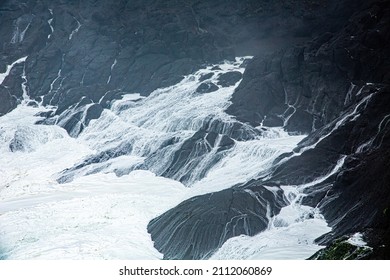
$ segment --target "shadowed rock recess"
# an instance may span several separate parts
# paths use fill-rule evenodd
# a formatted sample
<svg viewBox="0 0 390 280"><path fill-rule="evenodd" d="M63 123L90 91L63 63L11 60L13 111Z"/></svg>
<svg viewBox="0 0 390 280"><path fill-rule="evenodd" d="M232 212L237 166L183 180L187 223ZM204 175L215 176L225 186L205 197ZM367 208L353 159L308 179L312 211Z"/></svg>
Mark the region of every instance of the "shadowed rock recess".
<svg viewBox="0 0 390 280"><path fill-rule="evenodd" d="M270 222L288 203L282 187L308 185L304 190L303 204L319 209L333 231L318 238L317 242L332 250L342 241L359 232L370 249L361 253L349 253L350 258L390 259L390 2L385 0L306 1L230 0L201 1L149 0L88 1L36 0L7 0L0 3L0 116L7 114L18 106L27 95L31 100L29 106L53 106L52 111L42 113L40 124L58 124L75 138L118 99L129 92L149 96L154 90L178 84L183 77L209 65L243 56L254 56L243 62L246 72L232 71L217 76L211 72L203 75L193 95L202 96L238 84L225 112L234 117L234 122L226 133L223 123L210 120L169 157L170 161L162 170L151 170L159 175L190 185L206 176L209 169L238 141L249 141L260 137L265 127L282 127L292 135L307 135L292 152L278 157L266 175L219 191L190 198L150 221L147 228L156 249L163 253L165 259L208 259L230 238L241 235L253 236L267 229ZM71 181L78 170L95 163L104 164L111 159L130 154L133 148L125 139L118 148L103 151L64 171L57 180L61 183ZM215 150L215 160L195 176L191 173L211 150ZM134 169L145 169L156 160L152 155ZM178 145L179 139L173 137L160 147ZM10 147L12 151L25 150L15 139ZM323 180L319 180L341 163L341 167ZM327 258L330 254L320 253L312 258ZM117 172L118 177L131 171ZM333 253L330 258L346 255Z"/></svg>

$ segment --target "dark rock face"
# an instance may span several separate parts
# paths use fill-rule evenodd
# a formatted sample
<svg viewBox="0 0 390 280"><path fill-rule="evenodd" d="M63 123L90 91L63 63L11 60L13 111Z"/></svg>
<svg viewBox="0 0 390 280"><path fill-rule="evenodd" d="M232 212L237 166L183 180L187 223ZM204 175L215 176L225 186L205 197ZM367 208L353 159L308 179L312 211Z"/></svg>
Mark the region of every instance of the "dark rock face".
<svg viewBox="0 0 390 280"><path fill-rule="evenodd" d="M5 114L7 113L16 107L17 103L17 99L12 95L8 89L2 86L0 86L0 97L2 102L0 104L0 116Z"/></svg>
<svg viewBox="0 0 390 280"><path fill-rule="evenodd" d="M341 155L345 155L345 161L341 169L330 178L307 189L307 194L302 203L321 208L333 231L319 239L320 243L331 244L335 238L361 231L370 245L374 249L369 258L388 258L390 253L388 249L390 229L389 218L386 210L390 204L390 190L389 185L390 179L388 171L390 161L389 146L390 130L388 126L390 121L390 110L383 104L390 104L390 94L389 87L379 85L374 92L367 94L356 106L356 114L349 116L353 120L341 125L331 133L321 141L313 149L308 150L277 167L274 174L274 179L286 184L300 184L314 181L311 176L316 177L321 170L329 170L334 166ZM317 141L314 133L312 135L313 141ZM310 161L310 167L304 165ZM370 86L372 90L376 86ZM336 123L340 121L341 116Z"/></svg>
<svg viewBox="0 0 390 280"><path fill-rule="evenodd" d="M276 194L260 186L244 189L234 188L221 191L192 198L180 204L176 207L151 221L148 226L148 230L152 237L156 248L164 254L164 259L203 259L208 257L225 242L228 238L242 234L251 236L263 230L268 226L267 211L267 204L270 208L271 216L276 215L285 204L281 189Z"/></svg>
<svg viewBox="0 0 390 280"><path fill-rule="evenodd" d="M337 33L325 33L303 46L288 49L263 57L258 57L249 62L242 81L232 99L233 104L227 111L237 116L239 120L255 124L282 126L293 132L313 132L303 140L293 153L284 155L275 161L272 175L266 178L259 178L239 187L243 189L264 185L299 185L311 183L310 187L305 190L304 204L320 208L333 230L319 239L318 242L328 245L327 249L317 254L315 258L330 258L328 253L334 251L335 239L361 232L371 248L365 251L343 246L339 247L352 258L389 259L390 238L389 207L390 203L389 150L390 99L388 74L389 60L387 49L389 41L380 41L384 38L389 38L389 3L384 1L371 3L353 16L345 27ZM184 203L187 212L199 208L193 206L193 202L189 200L152 221L149 226L150 231L158 249L165 254L165 258L202 258L208 255L197 254L201 250L212 252L216 246L199 249L199 245L195 248L183 243L187 235L183 229L190 224L184 223L176 233L176 226L169 223L172 213L178 214ZM197 217L191 217L192 224L203 218L203 213L193 212ZM168 248L177 242L183 246L175 248L175 254ZM370 43L365 39L373 36L376 43L368 47ZM169 228L171 235L165 232L159 236L158 231L163 231ZM334 168L340 163L339 169Z"/></svg>
<svg viewBox="0 0 390 280"><path fill-rule="evenodd" d="M232 71L234 72L230 72L222 74L218 77L218 85L223 86L221 87L226 87L234 85L242 78L242 74L241 73L237 71Z"/></svg>
<svg viewBox="0 0 390 280"><path fill-rule="evenodd" d="M209 79L213 77L212 76L215 74L213 73L207 73L209 74L205 74L200 77L199 80L201 82Z"/></svg>
<svg viewBox="0 0 390 280"><path fill-rule="evenodd" d="M248 63L244 74L232 72L219 76L216 84L209 81L214 74L210 73L200 78L201 84L194 94L212 93L222 87L232 86L242 79L231 100L232 104L226 111L241 121L227 123L212 118L190 139L181 144L170 163L158 174L185 182L202 179L206 169L191 178L192 169L212 150L217 155L211 165L219 160L218 156L233 147L236 141L250 140L261 135L261 131L251 126L283 126L288 132L309 134L292 153L283 155L275 161L272 174L226 190L189 199L151 221L148 228L157 249L161 251L166 259L206 259L229 238L242 234L253 235L266 229L268 222L267 216L275 216L285 204L282 191L271 192L265 186L313 184L305 190L304 204L318 207L334 230L317 240L332 250L337 238L361 232L373 250L363 258L390 259L390 179L389 174L390 152L390 51L390 3L381 0L309 1L224 0L208 1L189 0L180 4L172 0L92 1L32 0L25 3L10 0L0 3L0 73L5 73L9 65L14 65L0 84L0 116L11 111L22 101L25 88L33 106L42 100L43 105L55 105L53 111L42 113L41 124L59 124L75 137L117 99L128 93L138 92L145 96L158 88L172 85L199 67L241 55L256 55ZM131 153L132 145L125 140L118 147L101 152L60 174L59 182L71 180L73 173L94 164L106 164L110 159ZM13 151L30 150L17 132L9 148ZM341 167L325 179L316 182L335 168L342 159ZM161 146L177 145L179 139L171 138ZM133 168L145 168L152 160L153 154L144 164ZM14 63L27 55L25 62Z"/></svg>
<svg viewBox="0 0 390 280"><path fill-rule="evenodd" d="M337 33L325 33L305 45L280 51L271 55L253 59L248 65L243 78L232 99L233 104L228 108L227 112L236 116L239 120L257 125L264 121L264 125L277 126L283 121L286 129L293 132L308 133L328 123L337 117L339 113L348 103L346 97L351 84L359 85L359 81L382 83L389 83L388 74L390 69L388 49L389 45L388 2L379 2L369 6L365 11L356 14L350 19L350 23ZM372 17L366 16L371 13Z"/></svg>
<svg viewBox="0 0 390 280"><path fill-rule="evenodd" d="M4 79L0 84L0 116L4 115L15 108L22 98L23 94L22 84L25 82L22 78L24 70L24 62L20 63L16 63L10 70L8 75Z"/></svg>
<svg viewBox="0 0 390 280"><path fill-rule="evenodd" d="M239 55L254 55L260 53L270 53L277 49L322 33L324 25L320 23L322 19L331 18L326 28L335 31L360 2L349 0L341 4L334 0L324 4L315 2L256 1L252 0L238 1L220 0L210 3L194 0L179 4L175 1L91 1L74 1L67 3L58 0L30 1L26 3L10 0L0 3L0 16L2 20L0 31L0 43L2 56L0 60L0 72L4 72L7 66L21 57L28 56L25 66L26 84L30 97L37 100L43 98L43 106L48 104L58 106L57 116L67 108L78 103L86 97L93 103L107 107L106 93L119 92L138 92L145 95L158 88L174 84L181 80L183 75L191 73L205 63L213 63ZM1 115L11 110L17 105L14 97L20 90L20 82L18 88L14 88L8 93L2 93ZM77 135L79 112L74 112L73 121L66 123L67 130ZM221 77L221 85L233 83L238 77L225 78ZM212 85L199 92L209 92L217 89ZM108 94L113 98L118 98L116 94ZM383 40L374 34L375 40Z"/></svg>
<svg viewBox="0 0 390 280"><path fill-rule="evenodd" d="M380 234L380 238L369 243L374 249L370 256L378 256L376 252L385 250L377 241L384 242L389 229L389 224L385 214L390 202L390 190L388 186L389 179L386 172L389 160L388 146L390 115L390 111L387 107L383 109L383 104L390 104L390 93L388 87L381 85L367 85L358 91L360 95L350 97L355 99L356 104L343 112L343 114L323 128L313 133L300 144L294 154L286 155L275 163L275 168L270 178L266 182L262 178L250 182L240 187L239 191L263 189L262 185L300 185L312 182L324 176L332 170L340 159L341 155L345 156L343 167L332 175L307 189L303 203L315 207L320 207L333 229L329 236L324 236L322 242L331 242L334 238L357 232L363 232ZM157 248L164 253L164 257L169 259L206 258L223 244L219 242L220 234L215 241L210 232L219 231L224 226L206 222L218 217L218 210L214 210L212 215L209 210L210 201L215 193L208 198L204 196L186 201L152 221L149 225L149 230ZM251 236L265 229L251 224L251 233L244 233ZM278 201L283 201L283 195L274 201L269 199L271 207L279 206ZM224 205L225 197L220 203L211 203L213 209ZM242 209L239 213L251 215L251 209ZM196 238L201 238L214 241L203 242ZM369 195L365 194L368 190L366 186L371 186ZM229 237L236 236L243 232L237 232ZM234 193L235 188L225 191ZM262 192L261 198L266 197L266 193ZM193 235L188 239L190 231ZM222 196L223 191L217 194Z"/></svg>

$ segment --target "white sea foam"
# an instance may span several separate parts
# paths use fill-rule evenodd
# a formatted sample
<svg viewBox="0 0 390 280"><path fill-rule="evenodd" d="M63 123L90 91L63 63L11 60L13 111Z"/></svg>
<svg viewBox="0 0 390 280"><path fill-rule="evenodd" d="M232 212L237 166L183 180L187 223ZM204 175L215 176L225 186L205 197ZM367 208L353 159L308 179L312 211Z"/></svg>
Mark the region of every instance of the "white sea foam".
<svg viewBox="0 0 390 280"><path fill-rule="evenodd" d="M185 78L177 85L157 90L146 98L136 94L124 95L123 99L112 102L110 110L105 109L100 118L92 121L77 138L72 138L60 126L46 126L33 124L40 118L33 115L47 108L28 108L24 103L8 114L0 118L0 148L2 155L0 162L0 258L17 259L157 259L163 257L154 247L146 228L150 220L184 200L193 196L224 189L268 173L273 161L282 153L291 151L304 136L289 136L282 128L276 128L260 133L260 128L252 128L242 123L244 129L255 134L249 141L235 141L233 146L222 153L220 160L214 161L218 146L213 148L198 161L186 186L174 180L155 176L171 162L173 154L197 131L211 120L219 121L218 136L230 133L236 120L224 112L230 104L229 100L238 84L209 93L195 93L202 75L213 71L214 75L209 81L217 83L217 75L230 71L245 71L240 65L243 58L233 63L226 62L220 65L221 70L211 70L211 66ZM250 246L254 239L242 236L229 240L227 244L240 243L241 251L234 246L219 257L224 258L260 258L266 256L270 258L286 257L280 251L287 250L293 258L304 257L298 252L314 250L313 240L328 228L321 218L296 220L303 213L310 213L318 218L320 214L297 203L293 203L280 212L288 226L270 228L257 238L267 240L268 255L261 249L261 254ZM104 150L117 147L124 142L132 144L131 153L86 167L76 171L73 181L60 185L56 180L59 173ZM147 158L149 171L143 170L133 171L128 175L117 178L113 172L144 163ZM10 145L16 138L19 142L17 147L23 147L11 153ZM172 138L176 139L175 143L167 147L161 145ZM299 190L286 187L284 191L293 193Z"/></svg>
<svg viewBox="0 0 390 280"><path fill-rule="evenodd" d="M367 243L365 242L363 238L363 234L358 232L354 234L346 241L352 245L360 247L367 247Z"/></svg>
<svg viewBox="0 0 390 280"><path fill-rule="evenodd" d="M3 258L23 259L158 259L163 256L154 248L152 242L146 231L146 227L149 220L181 201L182 192L186 190L181 184L172 180L156 176L148 171L135 171L130 174L119 178L112 174L96 174L79 178L68 184L50 186L56 189L50 193L35 195L31 194L27 197L3 201L0 210L1 215L0 222L2 226L0 232Z"/></svg>

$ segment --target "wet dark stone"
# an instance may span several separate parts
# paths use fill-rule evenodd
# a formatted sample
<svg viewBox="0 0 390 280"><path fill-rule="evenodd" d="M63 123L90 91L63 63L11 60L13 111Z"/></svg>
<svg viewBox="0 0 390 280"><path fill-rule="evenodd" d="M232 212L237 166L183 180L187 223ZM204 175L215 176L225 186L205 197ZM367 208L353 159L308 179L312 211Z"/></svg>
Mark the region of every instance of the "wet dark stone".
<svg viewBox="0 0 390 280"><path fill-rule="evenodd" d="M198 88L196 90L197 93L208 93L213 92L218 90L219 88L218 86L211 82L205 82L198 86Z"/></svg>
<svg viewBox="0 0 390 280"><path fill-rule="evenodd" d="M9 145L9 148L11 152L24 151L25 151L25 147L22 141L21 141L15 137L16 138L13 138Z"/></svg>
<svg viewBox="0 0 390 280"><path fill-rule="evenodd" d="M1 98L0 107L0 116L1 116L9 112L15 108L16 108L17 102L17 101L16 97L12 96L9 90L6 88L0 85L0 100Z"/></svg>
<svg viewBox="0 0 390 280"><path fill-rule="evenodd" d="M229 72L221 74L218 78L218 82L217 84L223 87L227 87L235 85L242 77L242 73L237 71L231 71L233 72Z"/></svg>
<svg viewBox="0 0 390 280"><path fill-rule="evenodd" d="M363 233L369 246L373 247L373 251L367 258L374 259L387 258L390 254L389 248L390 242L390 219L387 213L390 203L390 177L388 172L390 159L390 131L385 124L388 120L390 111L385 104L390 104L390 89L382 84L377 90L366 105L359 107L358 116L355 120L340 126L331 133L326 129L321 129L312 134L301 145L310 145L318 140L318 134L329 135L316 145L317 146L279 165L272 176L272 180L284 184L300 184L314 181L314 177L320 177L325 175L333 169L339 159L344 155L346 160L340 170L326 180L314 184L305 191L307 196L303 199L303 203L315 207L319 207L332 229L332 232L318 239L320 243L331 247L333 240L344 235L351 235L357 232ZM366 143L372 143L364 149L360 148ZM310 137L314 138L311 143Z"/></svg>
<svg viewBox="0 0 390 280"><path fill-rule="evenodd" d="M209 73L201 75L201 77L199 79L200 82L204 81L211 78L212 76L213 78L214 73Z"/></svg>
<svg viewBox="0 0 390 280"><path fill-rule="evenodd" d="M94 119L98 119L100 116L103 110L103 107L99 104L94 104L88 108L86 112L85 120L85 124L88 125L90 121Z"/></svg>
<svg viewBox="0 0 390 280"><path fill-rule="evenodd" d="M205 121L201 129L206 131L220 134L224 134L229 137L235 140L241 141L245 141L254 139L259 136L261 136L261 131L257 130L252 127L242 123L238 122L229 123L225 123L217 119L210 119L209 121Z"/></svg>
<svg viewBox="0 0 390 280"><path fill-rule="evenodd" d="M38 103L35 101L31 101L27 103L28 106L36 108L38 107Z"/></svg>
<svg viewBox="0 0 390 280"><path fill-rule="evenodd" d="M232 105L227 109L228 113L234 115L241 121L250 123L255 126L260 124L264 119L275 120L284 112L293 106L296 111L288 121L285 128L290 132L307 133L329 123L339 116L339 112L343 110L347 93L352 83L357 84L361 81L369 81L379 83L388 83L390 76L383 73L389 73L390 69L389 59L388 51L389 43L383 39L389 37L390 31L388 21L388 3L372 1L376 3L365 3L360 7L361 11L350 18L349 23L339 30L324 33L308 42L303 46L297 46L267 55L255 57L248 65L244 73L242 81L236 90L232 98ZM375 14L374 19L366 20L367 14ZM273 120L269 125L274 126Z"/></svg>
<svg viewBox="0 0 390 280"><path fill-rule="evenodd" d="M233 147L235 144L234 140L229 137L225 135L223 135L221 140L219 144L218 152L220 151L227 150Z"/></svg>
<svg viewBox="0 0 390 280"><path fill-rule="evenodd" d="M35 115L36 116L47 118L48 118L54 115L54 111L50 110L48 111L40 112Z"/></svg>
<svg viewBox="0 0 390 280"><path fill-rule="evenodd" d="M83 122L82 124L83 113L85 113L81 111L74 114L64 123L63 128L71 135L75 137L76 136L80 133L81 133L85 126Z"/></svg>
<svg viewBox="0 0 390 280"><path fill-rule="evenodd" d="M202 259L210 257L227 239L243 234L252 236L266 229L268 225L268 221L266 217L267 205L269 205L271 212L271 216L276 215L285 204L280 190L276 195L261 186L257 186L246 190L242 189L229 189L192 198L181 203L179 205L154 219L148 225L148 231L151 235L155 247L164 254L164 259Z"/></svg>
<svg viewBox="0 0 390 280"><path fill-rule="evenodd" d="M52 125L67 110L73 110L71 118L61 125L75 136L91 121L99 117L102 111L126 93L138 92L147 97L155 89L172 85L199 68L243 55L255 55L254 59L248 61L242 80L231 98L232 105L226 111L239 121L227 124L217 120L210 120L178 150L163 175L187 182L195 165L211 150L215 149L218 135L225 131L214 160L219 161L221 153L233 146L235 141L246 141L261 136L262 131L252 128L261 124L268 126L283 126L292 134L309 134L293 152L278 158L266 183L271 185L308 183L330 172L340 158L345 156L344 166L331 177L306 189L305 204L319 207L333 230L318 241L328 245L337 237L361 231L374 251L369 257L390 259L389 185L389 120L389 90L383 88L390 83L390 23L389 1L364 0L326 1L251 1L187 1L185 5L177 5L177 1L70 1L66 3L61 0L23 1L10 0L0 4L0 73L5 73L8 64L28 55L26 62L15 65L0 86L0 116L10 112L21 102L24 83L32 99L57 107L56 113L41 114L39 124ZM265 201L269 202L274 215L282 205L280 192L275 196L262 187L264 178L256 178L243 186L190 199L153 220L148 227L158 249L168 258L208 258L228 237L243 234L253 235L265 228ZM370 101L359 108L359 116L335 127L341 116L352 112L360 100L372 93L376 93ZM122 152L115 150L80 163L77 168L96 163L102 163ZM218 86L230 86L242 78L237 74L225 73L219 76ZM206 74L200 78L203 82L196 93L212 92L218 89L217 85L206 82L212 75ZM14 151L26 149L21 139L14 138L9 147ZM58 181L72 180L72 171L68 169ZM175 145L179 139L171 138L161 145ZM53 17L53 34L47 21ZM118 169L117 174L122 175L129 171ZM176 175L187 165L184 175ZM249 189L258 194L257 199L250 194ZM27 29L23 36L14 32ZM356 85L347 97L351 84ZM79 21L82 27L75 33ZM369 143L358 153L363 143ZM222 70L216 65L212 71ZM361 87L367 83L375 85Z"/></svg>
<svg viewBox="0 0 390 280"><path fill-rule="evenodd" d="M176 1L130 1L109 2L101 0L85 3L78 0L65 4L59 0L28 1L22 4L15 0L11 0L2 4L0 11L2 20L0 31L1 45L0 72L4 72L7 66L21 57L28 56L25 64L16 65L4 82L8 87L12 96L22 99L21 74L25 70L27 80L26 84L31 98L43 98L43 105L51 104L58 107L57 115L86 98L107 108L111 100L120 98L122 92L138 92L146 96L156 89L173 85L202 66L219 63L224 60L234 60L235 56L266 54L293 45L304 38L309 39L327 31L336 32L347 21L349 16L366 1L333 1L321 7L304 2L295 4L293 13L289 4L282 1L269 2L246 0L227 3L223 0L214 1L210 3L190 0L187 5L177 5ZM366 34L365 42L370 46L386 42L386 26L382 25L378 34L373 31ZM16 107L15 99L3 93L0 114L5 114ZM233 84L237 79L225 74L220 77L220 85L225 86ZM292 69L296 60L293 52L284 64ZM341 70L349 64L347 57L340 51ZM28 31L22 36L14 36L15 29ZM252 116L246 115L250 122L257 122L256 112ZM211 85L200 92L217 89ZM243 110L233 110L240 118ZM362 19L365 24L376 24L371 21ZM382 53L376 63L386 58ZM48 22L52 18L53 33ZM108 92L114 92L100 100ZM221 70L216 65L213 70ZM354 70L355 75L361 75ZM245 98L239 98L245 103Z"/></svg>
<svg viewBox="0 0 390 280"><path fill-rule="evenodd" d="M206 137L206 141L213 147L214 147L216 139L218 136L218 134L214 132L209 132Z"/></svg>

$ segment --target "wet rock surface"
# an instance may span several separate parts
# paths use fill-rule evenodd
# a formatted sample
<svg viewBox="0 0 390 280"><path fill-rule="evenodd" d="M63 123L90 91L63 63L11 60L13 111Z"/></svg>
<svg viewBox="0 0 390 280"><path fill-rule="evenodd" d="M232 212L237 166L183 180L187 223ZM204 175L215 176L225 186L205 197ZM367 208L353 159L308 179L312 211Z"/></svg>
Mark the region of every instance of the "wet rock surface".
<svg viewBox="0 0 390 280"><path fill-rule="evenodd" d="M196 162L188 162L188 156L195 153L200 158L214 149L217 154L229 150L236 141L248 141L262 134L249 126L282 126L292 134L309 134L293 152L277 158L271 175L219 192L196 197L186 201L151 221L148 228L157 249L168 259L206 259L229 238L242 234L253 236L267 228L267 215L275 216L286 203L281 190L274 193L265 188L264 184L275 186L313 184L305 191L304 204L319 207L332 229L330 233L317 240L331 248L336 238L361 231L373 251L364 258L390 259L389 185L390 65L390 5L388 1L251 1L201 1L191 0L179 5L174 1L52 1L8 1L0 3L0 72L5 75L0 84L0 116L10 112L23 100L24 89L35 107L37 103L55 106L53 110L43 114L40 124L59 124L74 138L117 99L128 93L136 92L146 96L156 89L173 85L198 68L243 55L254 55L244 73L232 72L220 75L216 84L209 81L215 74L206 74L199 79L203 82L193 94L211 94L220 88L232 86L242 79L231 100L232 104L226 111L238 120L221 139L218 135L226 125L220 121L210 120L174 154L172 162L160 174L185 182L193 180L190 170ZM71 173L94 163L103 164L109 160L129 153L131 145L126 143L112 150L103 151L70 170L59 180L70 181ZM343 163L340 169L323 181L315 183L316 179L329 173L342 158ZM17 152L29 148L20 145L17 133L10 149ZM172 139L163 145L174 145L176 140ZM15 62L26 56L26 61Z"/></svg>
<svg viewBox="0 0 390 280"><path fill-rule="evenodd" d="M293 153L281 156L275 163L273 174L267 178L260 178L243 185L243 189L265 184L282 185L300 185L310 183L311 187L306 189L303 203L315 207L319 207L333 230L317 240L322 244L328 245L328 251L333 249L334 239L361 231L370 248L363 254L351 255L350 258L389 259L389 223L388 214L390 194L388 172L388 154L390 112L387 105L390 104L387 72L389 63L387 44L383 41L372 46L375 50L368 47L365 38L372 36L373 29L380 38L388 38L390 32L388 20L389 6L387 2L377 2L352 16L349 23L337 33L325 33L303 46L280 51L265 57L257 57L248 63L243 79L232 98L233 104L228 108L227 112L237 116L239 120L255 125L282 126L294 133L311 133L297 148ZM343 157L344 161L342 168L325 180L315 183L315 180L330 172ZM154 227L159 223L169 223L163 214L153 222ZM163 244L158 243L157 247L163 252L170 252ZM156 241L159 237L157 231L152 231L152 236ZM187 209L191 207L191 201L186 201Z"/></svg>
<svg viewBox="0 0 390 280"><path fill-rule="evenodd" d="M284 127L291 132L307 133L323 126L336 118L349 102L346 97L352 83L358 85L365 82L380 83L389 83L389 77L386 73L390 71L388 48L389 31L388 16L388 2L377 2L351 16L348 23L340 31L332 33L324 33L303 45L283 50L264 57L259 56L249 62L243 78L232 99L233 104L226 110L242 121L257 125L263 122L270 126L280 126L280 120L284 121Z"/></svg>
<svg viewBox="0 0 390 280"><path fill-rule="evenodd" d="M272 216L276 215L285 204L281 190L275 194L261 186L244 189L233 188L192 198L180 204L176 207L151 221L147 227L155 243L155 247L164 254L164 259L203 259L208 257L225 242L228 238L243 234L251 236L264 229L268 226L267 211Z"/></svg>

